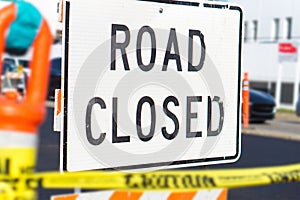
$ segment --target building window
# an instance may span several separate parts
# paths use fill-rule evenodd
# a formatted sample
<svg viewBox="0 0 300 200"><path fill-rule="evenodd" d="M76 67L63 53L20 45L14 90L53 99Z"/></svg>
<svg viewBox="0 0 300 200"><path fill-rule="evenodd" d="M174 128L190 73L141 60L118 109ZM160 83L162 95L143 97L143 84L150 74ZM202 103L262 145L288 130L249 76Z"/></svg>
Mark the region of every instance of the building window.
<svg viewBox="0 0 300 200"><path fill-rule="evenodd" d="M253 22L253 40L256 41L257 39L258 25L258 21L257 20L253 20L252 24Z"/></svg>
<svg viewBox="0 0 300 200"><path fill-rule="evenodd" d="M294 88L294 84L292 83L282 83L281 91L280 102L282 103L291 104L293 103L293 99L294 93L293 94Z"/></svg>
<svg viewBox="0 0 300 200"><path fill-rule="evenodd" d="M280 22L279 18L275 18L272 23L272 37L274 41L278 41L279 39L279 30Z"/></svg>
<svg viewBox="0 0 300 200"><path fill-rule="evenodd" d="M248 23L246 20L244 23L244 42L247 42L248 40L248 30L249 32L248 28L249 30Z"/></svg>
<svg viewBox="0 0 300 200"><path fill-rule="evenodd" d="M247 33L246 38L247 36L247 41L251 40L252 41L256 41L257 39L258 25L258 21L256 20L252 20L250 24L250 26L249 28L247 24Z"/></svg>
<svg viewBox="0 0 300 200"><path fill-rule="evenodd" d="M285 26L284 33L284 38L289 39L293 38L292 37L292 19L291 17L287 17L285 20L285 23L284 28Z"/></svg>

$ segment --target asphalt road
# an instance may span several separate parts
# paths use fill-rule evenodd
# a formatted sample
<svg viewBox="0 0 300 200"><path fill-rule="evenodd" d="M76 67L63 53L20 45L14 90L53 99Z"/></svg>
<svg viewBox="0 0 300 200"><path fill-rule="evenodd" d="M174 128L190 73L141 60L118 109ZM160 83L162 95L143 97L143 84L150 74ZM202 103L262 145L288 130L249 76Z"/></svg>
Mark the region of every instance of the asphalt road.
<svg viewBox="0 0 300 200"><path fill-rule="evenodd" d="M300 163L300 141L295 141L275 138L260 136L242 134L242 151L240 159L234 164L220 165L215 167L220 168L249 168L253 167L274 166L290 164ZM294 183L272 185L266 186L245 188L239 189L233 189L229 190L228 200L241 200L239 199L248 200L286 200L284 199L292 200L296 200L300 199L300 182Z"/></svg>
<svg viewBox="0 0 300 200"><path fill-rule="evenodd" d="M300 141L287 137L273 137L272 132L273 127L278 125L276 121L263 124L253 124L246 130L242 130L248 134L242 134L242 151L241 156L238 162L232 164L220 165L205 167L203 168L245 168L266 166L283 165L296 163L300 163ZM37 171L58 171L59 167L59 133L52 132L53 116L53 109L48 108L47 118L43 125L41 126L39 136L39 151L38 156ZM268 186L237 189L229 189L228 200L252 200L269 199L276 200L287 199L292 200L300 199L300 182L296 183L281 184ZM57 194L69 193L73 190L51 190L39 189L39 200L50 199L50 195ZM281 133L281 136L285 134L285 128L282 130L275 128L276 134ZM300 129L296 127L294 131L288 131L293 133ZM257 128L257 126L263 127L265 128ZM259 134L259 132L264 132L263 134ZM265 136L259 136L256 134L263 135Z"/></svg>

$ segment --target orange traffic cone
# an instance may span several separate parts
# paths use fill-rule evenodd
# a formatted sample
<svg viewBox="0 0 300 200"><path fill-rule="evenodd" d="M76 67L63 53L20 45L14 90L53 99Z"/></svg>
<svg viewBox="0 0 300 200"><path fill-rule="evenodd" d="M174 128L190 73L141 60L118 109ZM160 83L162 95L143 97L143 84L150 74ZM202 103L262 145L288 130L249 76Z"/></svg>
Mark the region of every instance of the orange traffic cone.
<svg viewBox="0 0 300 200"><path fill-rule="evenodd" d="M248 73L244 73L243 86L243 94L242 92L243 100L242 112L243 122L243 127L247 128L249 125L249 103L250 99L249 90L249 86Z"/></svg>
<svg viewBox="0 0 300 200"><path fill-rule="evenodd" d="M30 63L31 73L28 82L26 95L21 99L17 92L0 93L0 175L8 176L16 182L10 183L13 193L8 195L13 199L35 199L35 191L30 188L30 184L20 183L18 177L21 175L33 173L35 166L36 150L38 139L37 135L38 129L44 118L46 110L45 105L45 101L47 93L49 70L49 61L50 47L52 43L52 36L48 25L44 18L33 44L33 55ZM2 55L4 51L6 31L10 25L17 17L17 8L16 4L11 4L0 10L0 72L2 75ZM0 194L1 197L1 189Z"/></svg>

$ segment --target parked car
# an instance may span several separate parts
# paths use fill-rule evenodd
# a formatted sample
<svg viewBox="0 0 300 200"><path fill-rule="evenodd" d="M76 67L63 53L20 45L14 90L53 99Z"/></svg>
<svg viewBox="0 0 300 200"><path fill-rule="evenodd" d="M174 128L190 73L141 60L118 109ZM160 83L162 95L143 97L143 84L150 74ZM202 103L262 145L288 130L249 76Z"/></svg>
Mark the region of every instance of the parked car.
<svg viewBox="0 0 300 200"><path fill-rule="evenodd" d="M50 100L54 99L55 95L55 89L60 89L61 87L61 57L56 57L58 58L53 58L51 61L51 66L50 77L49 84L48 95L48 99Z"/></svg>
<svg viewBox="0 0 300 200"><path fill-rule="evenodd" d="M249 121L252 122L265 122L266 120L270 120L274 118L275 117L276 107L275 101L273 97L268 93L262 91L251 89L250 90L250 100L249 107L250 105Z"/></svg>

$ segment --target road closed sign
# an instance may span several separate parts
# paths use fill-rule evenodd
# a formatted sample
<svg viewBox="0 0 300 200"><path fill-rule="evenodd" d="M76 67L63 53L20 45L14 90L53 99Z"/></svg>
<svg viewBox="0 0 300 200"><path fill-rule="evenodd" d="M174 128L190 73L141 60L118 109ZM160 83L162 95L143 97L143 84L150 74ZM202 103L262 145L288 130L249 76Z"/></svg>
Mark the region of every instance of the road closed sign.
<svg viewBox="0 0 300 200"><path fill-rule="evenodd" d="M236 5L205 2L197 3L182 2L164 3L146 1L124 0L100 1L87 0L83 1L64 1L63 44L64 48L63 69L64 82L62 87L64 99L62 109L64 114L62 134L62 165L64 170L71 171L102 169L118 169L122 170L174 168L234 162L239 158L241 145L240 125L241 87L242 10Z"/></svg>

